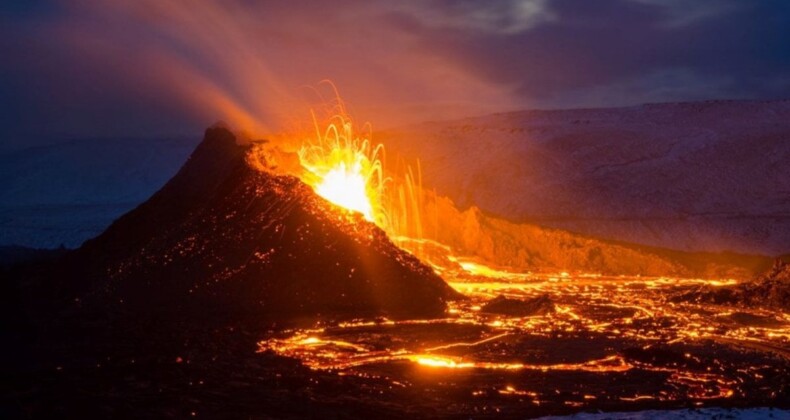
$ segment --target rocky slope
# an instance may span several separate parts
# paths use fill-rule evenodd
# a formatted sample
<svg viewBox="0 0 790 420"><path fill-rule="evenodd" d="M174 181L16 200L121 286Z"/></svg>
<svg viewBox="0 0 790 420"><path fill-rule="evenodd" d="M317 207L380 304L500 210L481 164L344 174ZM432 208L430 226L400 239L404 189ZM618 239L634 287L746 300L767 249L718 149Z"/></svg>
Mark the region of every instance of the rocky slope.
<svg viewBox="0 0 790 420"><path fill-rule="evenodd" d="M671 298L676 302L700 302L737 307L765 307L785 312L790 311L790 264L786 263L781 260L776 260L775 264L763 274L747 282L728 287L717 287L704 286L693 290L680 293Z"/></svg>
<svg viewBox="0 0 790 420"><path fill-rule="evenodd" d="M790 101L719 101L647 105L624 108L513 112L452 121L426 123L378 134L377 139L387 145L389 157L400 153L408 159L421 159L424 185L452 198L461 209L474 205L485 212L516 222L526 221L602 238L690 251L730 251L755 254L776 255L790 252L790 164Z"/></svg>
<svg viewBox="0 0 790 420"><path fill-rule="evenodd" d="M601 239L546 227L531 223L514 223L485 213L475 206L461 212L448 198L425 199L425 209L422 220L426 237L443 245L419 244L406 243L407 247L424 259L443 265L451 264L443 247L448 247L458 256L472 257L483 263L510 270L555 273L563 271L615 275L673 276L679 277L748 279L768 268L772 262L771 258L761 256L730 253L693 253Z"/></svg>

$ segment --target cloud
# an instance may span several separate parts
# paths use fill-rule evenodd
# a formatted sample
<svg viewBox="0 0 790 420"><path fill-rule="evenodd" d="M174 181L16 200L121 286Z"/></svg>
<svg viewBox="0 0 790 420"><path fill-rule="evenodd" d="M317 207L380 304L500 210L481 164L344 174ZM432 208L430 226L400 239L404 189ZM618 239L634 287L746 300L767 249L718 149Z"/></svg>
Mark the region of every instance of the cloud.
<svg viewBox="0 0 790 420"><path fill-rule="evenodd" d="M739 3L734 0L697 0L693 1L685 0L631 0L636 2L657 7L663 10L666 18L663 24L668 27L677 27L694 24L702 20L715 18L735 12L739 9Z"/></svg>
<svg viewBox="0 0 790 420"><path fill-rule="evenodd" d="M718 2L720 9L701 12L693 7L688 9L693 16L679 25L680 1L659 5L651 1L619 0L603 0L592 2L581 0L555 0L547 4L552 18L524 32L508 34L452 29L441 29L412 20L407 29L430 42L424 46L482 79L513 86L512 92L527 106L545 107L559 104L573 106L573 92L585 92L585 102L595 106L619 105L623 100L612 101L604 88L629 84L634 87L631 103L637 103L646 96L656 100L675 100L683 96L676 89L666 90L643 83L634 84L634 79L666 84L667 78L646 76L660 74L676 74L680 68L688 81L686 99L695 99L702 90L713 97L773 97L790 96L790 91L771 91L790 69L790 51L786 42L780 46L777 40L790 38L790 10L781 3L760 4L742 3L735 12L731 2ZM720 90L713 89L707 80L726 80L730 82L715 84ZM602 92L597 99L590 97L588 92ZM705 2L707 9L713 8L715 3ZM637 86L643 86L643 94L638 91Z"/></svg>
<svg viewBox="0 0 790 420"><path fill-rule="evenodd" d="M84 1L63 3L61 13L53 18L16 25L14 40L3 48L5 55L15 57L4 82L20 92L9 106L18 109L21 102L46 103L39 111L26 110L49 124L36 127L32 121L25 122L38 135L106 135L114 131L163 131L161 118L151 118L149 110L157 108L174 117L169 127L194 126L196 131L220 118L239 128L262 134L277 130L298 118L309 119L308 106L319 99L315 90L321 80L331 79L356 112L379 127L413 121L482 113L513 106L506 87L477 78L432 53L416 47L422 40L389 24L390 4L349 1L326 3L292 1L288 3L206 0L183 2L150 0ZM115 115L94 122L95 115L138 99L148 101L148 107L135 104ZM41 86L22 86L31 75L41 81ZM107 121L128 120L110 126ZM324 95L331 93L326 88L318 87ZM52 104L52 113L43 109Z"/></svg>
<svg viewBox="0 0 790 420"><path fill-rule="evenodd" d="M731 90L734 81L726 76L712 77L701 75L688 68L669 68L652 71L630 78L613 81L609 83L583 87L572 90L568 90L553 96L552 100L543 105L550 108L572 108L595 107L601 102L601 98L606 98L607 106L625 106L637 103L653 103L671 101L684 101L705 100L720 97L722 93ZM726 99L738 99L749 98L742 92L733 92L726 95Z"/></svg>
<svg viewBox="0 0 790 420"><path fill-rule="evenodd" d="M372 121L374 127L532 107L611 106L653 101L716 98L766 98L790 96L787 78L790 68L790 3L768 0L759 2L658 0L533 0L400 2L343 0L337 2L224 0L163 1L157 0L78 0L65 2L10 2L0 17L0 94L3 138L30 138L198 131L218 118L259 133L277 130L306 114L306 107L318 98L314 88L322 79L332 79L359 119Z"/></svg>
<svg viewBox="0 0 790 420"><path fill-rule="evenodd" d="M434 3L424 2L420 3L416 2L412 3L404 2L398 4L398 8L394 9L411 15L422 24L438 28L479 31L497 34L514 34L526 31L547 21L551 21L554 17L547 6L548 0L511 0L483 2L464 0Z"/></svg>

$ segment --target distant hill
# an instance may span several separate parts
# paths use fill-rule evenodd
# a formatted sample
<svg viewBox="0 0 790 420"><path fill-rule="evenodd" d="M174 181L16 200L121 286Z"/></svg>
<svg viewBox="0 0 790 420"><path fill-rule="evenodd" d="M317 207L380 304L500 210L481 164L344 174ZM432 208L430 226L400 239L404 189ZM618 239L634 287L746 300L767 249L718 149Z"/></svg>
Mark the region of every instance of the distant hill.
<svg viewBox="0 0 790 420"><path fill-rule="evenodd" d="M790 101L715 101L709 102L658 104L621 108L514 112L450 121L424 123L375 134L375 140L385 142L390 158L398 154L410 160L420 158L424 185L450 197L461 210L475 206L485 214L509 220L562 229L594 237L651 246L698 252L730 251L747 254L776 255L790 253L790 164ZM78 247L82 242L102 232L112 221L147 198L174 174L200 139L196 137L158 140L114 139L76 140L54 145L0 153L0 245L20 245L35 248Z"/></svg>
<svg viewBox="0 0 790 420"><path fill-rule="evenodd" d="M620 108L513 112L451 121L429 122L377 134L376 139L386 144L389 155L421 160L424 185L450 197L460 208L477 207L487 213L518 222L530 222L602 238L689 251L730 251L755 254L774 255L790 252L790 101L722 101L657 104Z"/></svg>
<svg viewBox="0 0 790 420"><path fill-rule="evenodd" d="M78 247L84 241L99 234L114 220L146 199L176 173L201 138L146 139L95 139L73 140L57 144L10 151L0 154L0 245L18 245L36 248L56 248L62 244L70 248Z"/></svg>

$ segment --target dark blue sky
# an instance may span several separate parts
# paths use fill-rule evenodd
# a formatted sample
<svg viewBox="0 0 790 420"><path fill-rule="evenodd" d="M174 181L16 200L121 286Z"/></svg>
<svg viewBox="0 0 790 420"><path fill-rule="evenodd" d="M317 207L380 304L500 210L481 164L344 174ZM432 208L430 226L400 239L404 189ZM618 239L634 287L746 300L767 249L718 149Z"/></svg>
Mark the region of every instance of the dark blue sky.
<svg viewBox="0 0 790 420"><path fill-rule="evenodd" d="M321 79L332 79L359 116L377 126L514 109L613 106L652 102L709 99L769 99L790 97L790 2L779 0L557 0L366 2L343 0L329 3L305 1L199 0L170 1L140 0L47 2L11 0L0 4L0 136L5 146L33 145L69 137L158 136L197 132L219 118L253 131L275 130L301 115L295 111Z"/></svg>

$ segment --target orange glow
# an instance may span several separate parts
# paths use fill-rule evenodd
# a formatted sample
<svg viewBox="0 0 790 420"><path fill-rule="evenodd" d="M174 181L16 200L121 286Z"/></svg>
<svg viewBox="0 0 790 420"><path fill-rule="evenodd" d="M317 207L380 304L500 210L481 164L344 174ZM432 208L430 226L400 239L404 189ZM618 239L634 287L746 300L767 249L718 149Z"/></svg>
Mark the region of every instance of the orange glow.
<svg viewBox="0 0 790 420"><path fill-rule="evenodd" d="M316 131L316 140L306 141L298 153L302 165L310 174L305 181L312 186L316 193L331 202L346 209L361 213L366 220L373 222L382 227L386 225L382 207L384 187L383 169L380 156L383 152L383 145L373 146L369 139L357 133L353 123L343 111L329 120L323 132L315 116L313 119Z"/></svg>
<svg viewBox="0 0 790 420"><path fill-rule="evenodd" d="M619 356L612 356L597 360L592 360L584 363L543 365L518 363L467 361L462 360L448 356L430 355L414 355L406 358L423 366L438 368L465 369L522 370L538 370L542 371L561 370L569 370L595 372L623 372L632 369L632 366L626 362Z"/></svg>
<svg viewBox="0 0 790 420"><path fill-rule="evenodd" d="M294 134L286 136L285 143L295 144L300 164L306 170L298 174L302 181L311 186L318 195L342 208L359 213L366 219L385 231L395 243L415 254L422 248L423 232L422 220L425 208L419 164L415 169L398 160L395 171L385 168L385 145L373 141L371 125L367 123L358 125L351 119L331 82L325 82L331 86L336 97L329 118L321 119L312 114L312 134Z"/></svg>
<svg viewBox="0 0 790 420"><path fill-rule="evenodd" d="M347 167L345 162L340 162L340 164L328 171L316 188L318 194L334 203L351 210L357 211L363 214L368 221L374 221L371 201L367 195L365 178L362 174L362 165L357 162L352 167Z"/></svg>
<svg viewBox="0 0 790 420"><path fill-rule="evenodd" d="M510 272L510 271L499 270L480 263L465 260L457 258L451 255L447 258L451 261L458 263L461 268L466 272L473 275L494 279L509 280L522 280L526 278L527 274Z"/></svg>
<svg viewBox="0 0 790 420"><path fill-rule="evenodd" d="M420 365L432 367L451 368L471 368L475 367L474 363L468 362L458 362L454 360L448 358L435 356L418 356L412 359Z"/></svg>

